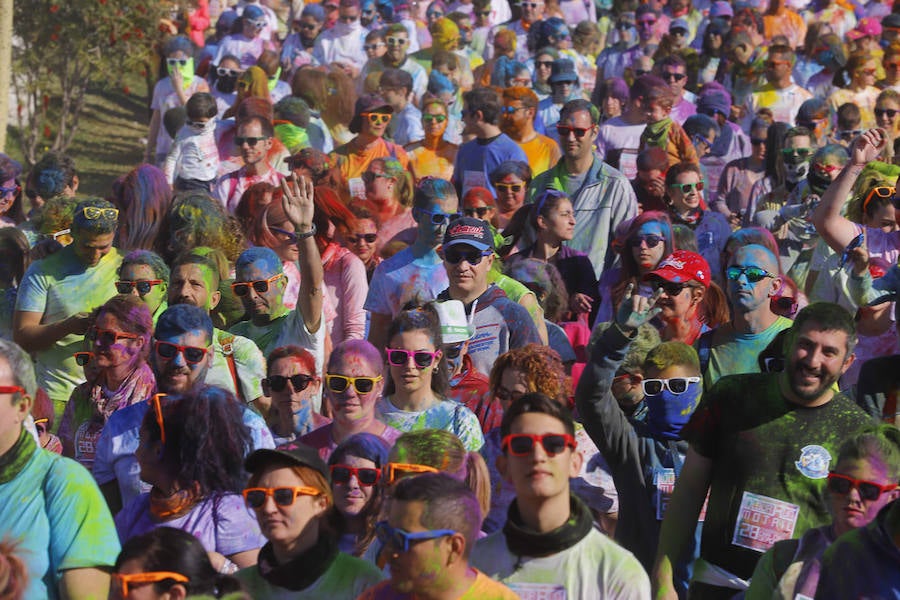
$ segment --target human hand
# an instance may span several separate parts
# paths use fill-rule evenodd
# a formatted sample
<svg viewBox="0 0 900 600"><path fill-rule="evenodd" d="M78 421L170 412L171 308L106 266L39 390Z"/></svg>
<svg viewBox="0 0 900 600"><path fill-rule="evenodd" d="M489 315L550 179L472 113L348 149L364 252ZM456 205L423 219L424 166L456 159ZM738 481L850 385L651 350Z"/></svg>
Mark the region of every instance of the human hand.
<svg viewBox="0 0 900 600"><path fill-rule="evenodd" d="M857 277L862 277L868 269L869 255L866 245L863 243L848 252L849 261L852 263L852 272Z"/></svg>
<svg viewBox="0 0 900 600"><path fill-rule="evenodd" d="M588 313L591 311L593 302L591 298L585 294L581 293L577 293L570 296L569 308L572 312L579 313Z"/></svg>
<svg viewBox="0 0 900 600"><path fill-rule="evenodd" d="M294 175L281 181L283 194L282 205L286 215L295 228L296 235L300 235L309 232L312 227L314 211L314 186L311 178L301 177L298 181Z"/></svg>
<svg viewBox="0 0 900 600"><path fill-rule="evenodd" d="M887 141L885 132L877 127L866 131L852 142L850 149L851 157L851 164L855 166L864 166L873 161L879 156Z"/></svg>
<svg viewBox="0 0 900 600"><path fill-rule="evenodd" d="M78 312L65 319L64 324L66 330L71 334L80 335L84 335L87 331L92 319L91 313L87 312Z"/></svg>
<svg viewBox="0 0 900 600"><path fill-rule="evenodd" d="M628 333L635 331L642 325L650 321L662 311L656 305L662 293L662 289L657 289L651 298L633 294L634 284L630 283L626 289L624 297L617 310L616 317L616 322L622 330Z"/></svg>

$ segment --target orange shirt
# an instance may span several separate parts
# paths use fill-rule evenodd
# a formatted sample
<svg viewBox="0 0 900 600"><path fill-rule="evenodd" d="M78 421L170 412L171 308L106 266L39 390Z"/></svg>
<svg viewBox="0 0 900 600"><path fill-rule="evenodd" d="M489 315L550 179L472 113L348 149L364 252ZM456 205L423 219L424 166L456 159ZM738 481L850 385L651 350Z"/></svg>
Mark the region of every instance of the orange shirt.
<svg viewBox="0 0 900 600"><path fill-rule="evenodd" d="M552 138L537 133L535 138L525 143L516 142L523 150L528 158L534 176L536 176L552 167L558 162L561 157L561 150L558 144Z"/></svg>
<svg viewBox="0 0 900 600"><path fill-rule="evenodd" d="M362 175L367 169L372 160L379 158L393 158L399 161L405 169L409 169L409 157L401 146L387 141L382 138L370 147L361 151L354 150L353 141L336 148L331 154L335 161L342 180L341 196L346 200L353 198L365 198L365 186L362 179Z"/></svg>

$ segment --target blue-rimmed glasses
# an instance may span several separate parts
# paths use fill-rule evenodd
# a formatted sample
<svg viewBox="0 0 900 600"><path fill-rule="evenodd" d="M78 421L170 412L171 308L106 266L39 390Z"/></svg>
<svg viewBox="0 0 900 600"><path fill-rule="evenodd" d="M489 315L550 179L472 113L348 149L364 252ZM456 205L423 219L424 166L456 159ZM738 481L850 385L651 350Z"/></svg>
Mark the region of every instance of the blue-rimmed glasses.
<svg viewBox="0 0 900 600"><path fill-rule="evenodd" d="M424 541L431 540L456 534L457 532L453 530L445 529L431 530L411 533L399 528L394 528L386 521L381 521L375 525L375 533L381 543L386 547L390 547L396 551L404 553L408 552L412 544Z"/></svg>

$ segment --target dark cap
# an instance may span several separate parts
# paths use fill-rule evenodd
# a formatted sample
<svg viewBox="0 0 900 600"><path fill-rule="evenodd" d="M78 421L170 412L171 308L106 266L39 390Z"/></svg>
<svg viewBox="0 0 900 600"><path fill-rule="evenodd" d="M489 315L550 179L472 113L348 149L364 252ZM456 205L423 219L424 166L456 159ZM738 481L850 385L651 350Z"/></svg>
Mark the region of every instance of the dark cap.
<svg viewBox="0 0 900 600"><path fill-rule="evenodd" d="M245 461L245 470L253 474L272 464L287 464L293 466L305 466L313 469L321 474L330 485L330 477L328 465L320 458L317 450L309 446L295 442L291 442L273 449L259 449L250 454Z"/></svg>
<svg viewBox="0 0 900 600"><path fill-rule="evenodd" d="M443 247L444 249L461 244L466 244L474 247L482 251L494 249L493 236L487 222L480 219L469 217L464 217L452 221L445 233L443 241Z"/></svg>
<svg viewBox="0 0 900 600"><path fill-rule="evenodd" d="M8 155L0 153L0 183L2 183L12 179L18 178L22 172L22 165L17 161L9 157Z"/></svg>
<svg viewBox="0 0 900 600"><path fill-rule="evenodd" d="M409 73L401 69L387 69L380 75L379 84L382 88L386 88L402 87L411 90L413 87L413 78Z"/></svg>
<svg viewBox="0 0 900 600"><path fill-rule="evenodd" d="M265 18L265 14L263 10L259 6L255 5L247 5L244 9L242 16L244 19L253 20L261 19Z"/></svg>
<svg viewBox="0 0 900 600"><path fill-rule="evenodd" d="M551 74L549 78L549 83L551 84L561 82L577 82L578 78L573 60L563 58L552 61Z"/></svg>
<svg viewBox="0 0 900 600"><path fill-rule="evenodd" d="M364 94L358 98L355 105L354 116L351 120L349 126L349 130L353 133L359 133L361 124L361 114L375 111L393 114L393 108L381 96L374 94Z"/></svg>

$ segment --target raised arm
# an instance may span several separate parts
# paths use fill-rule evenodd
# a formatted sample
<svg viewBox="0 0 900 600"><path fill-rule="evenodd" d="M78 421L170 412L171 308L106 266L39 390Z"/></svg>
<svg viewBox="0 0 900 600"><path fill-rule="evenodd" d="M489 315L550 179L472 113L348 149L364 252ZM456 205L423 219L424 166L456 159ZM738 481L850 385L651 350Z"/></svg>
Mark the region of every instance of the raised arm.
<svg viewBox="0 0 900 600"><path fill-rule="evenodd" d="M858 226L847 219L841 214L841 210L863 168L869 163L877 159L886 142L883 131L879 129L870 129L856 139L850 149L851 155L850 160L837 177L826 190L819 205L812 216L812 221L818 232L829 246L836 252L841 252L853 239L858 233Z"/></svg>
<svg viewBox="0 0 900 600"><path fill-rule="evenodd" d="M324 274L321 258L314 236L315 230L313 225L314 203L314 186L310 178L301 178L297 182L293 176L282 181L284 211L294 227L298 240L299 257L298 262L301 278L298 299L298 306L302 312L306 327L310 333L315 333L322 325L323 288Z"/></svg>
<svg viewBox="0 0 900 600"><path fill-rule="evenodd" d="M24 311L15 311L13 318L13 333L14 341L27 351L32 352L43 350L48 348L61 339L71 334L84 335L90 322L90 314L85 312L79 312L65 319L51 323L42 324L43 313Z"/></svg>

